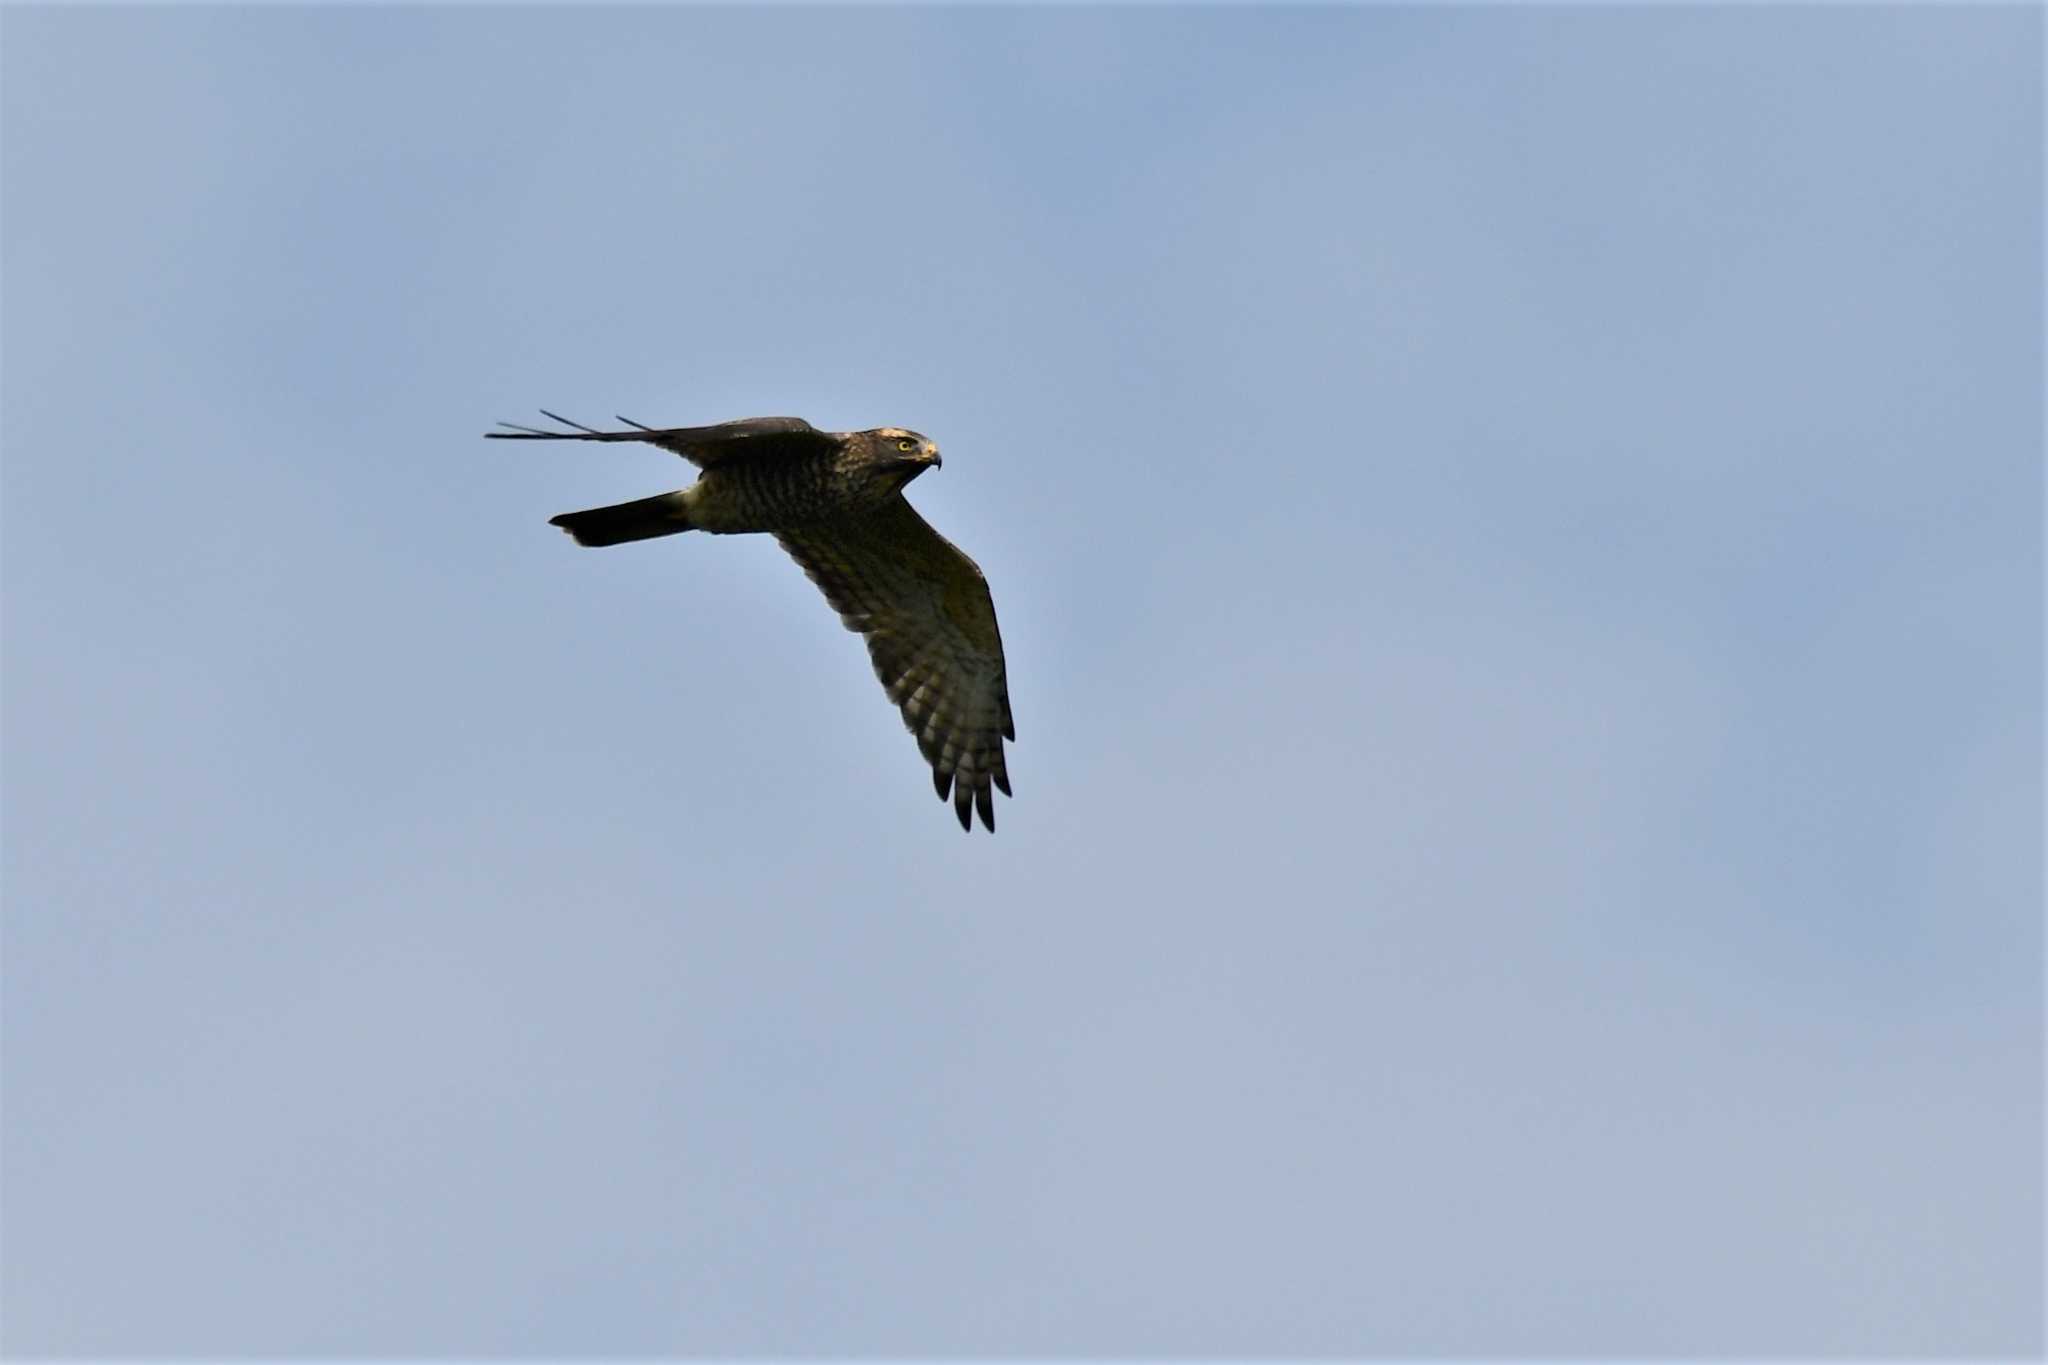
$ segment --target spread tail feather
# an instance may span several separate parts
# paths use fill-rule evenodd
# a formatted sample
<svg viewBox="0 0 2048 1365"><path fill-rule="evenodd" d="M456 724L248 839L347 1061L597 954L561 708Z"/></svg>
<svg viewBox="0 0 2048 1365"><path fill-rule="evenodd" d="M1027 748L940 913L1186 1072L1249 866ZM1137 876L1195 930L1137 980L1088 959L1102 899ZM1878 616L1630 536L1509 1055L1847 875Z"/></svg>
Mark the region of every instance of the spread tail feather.
<svg viewBox="0 0 2048 1365"><path fill-rule="evenodd" d="M684 494L679 491L610 506L562 514L551 519L550 524L566 530L580 545L594 547L607 546L674 534L691 529Z"/></svg>

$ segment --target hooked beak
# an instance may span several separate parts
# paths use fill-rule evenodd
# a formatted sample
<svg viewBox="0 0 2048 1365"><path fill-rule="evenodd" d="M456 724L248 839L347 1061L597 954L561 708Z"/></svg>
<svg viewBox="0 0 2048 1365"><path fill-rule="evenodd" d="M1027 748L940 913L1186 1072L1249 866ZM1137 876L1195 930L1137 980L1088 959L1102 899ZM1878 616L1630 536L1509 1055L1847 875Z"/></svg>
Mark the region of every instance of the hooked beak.
<svg viewBox="0 0 2048 1365"><path fill-rule="evenodd" d="M936 468L942 468L943 462L936 444L928 444L927 448L931 464Z"/></svg>

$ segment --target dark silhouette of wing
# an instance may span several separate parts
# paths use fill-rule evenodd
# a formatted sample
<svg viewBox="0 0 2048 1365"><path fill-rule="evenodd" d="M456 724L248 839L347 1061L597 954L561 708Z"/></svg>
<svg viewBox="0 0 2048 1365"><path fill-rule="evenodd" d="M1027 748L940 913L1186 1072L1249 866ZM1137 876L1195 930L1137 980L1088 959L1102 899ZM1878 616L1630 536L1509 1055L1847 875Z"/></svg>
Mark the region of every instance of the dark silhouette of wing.
<svg viewBox="0 0 2048 1365"><path fill-rule="evenodd" d="M706 468L737 458L817 454L837 444L836 434L819 431L803 419L794 417L756 417L707 426L661 429L651 428L621 417L631 430L599 431L542 409L543 415L572 429L557 431L500 423L509 430L485 433L488 438L527 440L567 440L646 443L668 450Z"/></svg>

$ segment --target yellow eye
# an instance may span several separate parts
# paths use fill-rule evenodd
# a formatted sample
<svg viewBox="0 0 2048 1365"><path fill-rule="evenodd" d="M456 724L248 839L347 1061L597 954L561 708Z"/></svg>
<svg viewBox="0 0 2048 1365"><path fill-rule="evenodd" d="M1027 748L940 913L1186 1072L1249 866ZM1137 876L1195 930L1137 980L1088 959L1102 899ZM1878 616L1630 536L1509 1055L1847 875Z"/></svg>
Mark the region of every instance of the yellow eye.
<svg viewBox="0 0 2048 1365"><path fill-rule="evenodd" d="M905 452L913 451L917 449L917 442L910 439L900 439L897 443L898 449Z"/></svg>

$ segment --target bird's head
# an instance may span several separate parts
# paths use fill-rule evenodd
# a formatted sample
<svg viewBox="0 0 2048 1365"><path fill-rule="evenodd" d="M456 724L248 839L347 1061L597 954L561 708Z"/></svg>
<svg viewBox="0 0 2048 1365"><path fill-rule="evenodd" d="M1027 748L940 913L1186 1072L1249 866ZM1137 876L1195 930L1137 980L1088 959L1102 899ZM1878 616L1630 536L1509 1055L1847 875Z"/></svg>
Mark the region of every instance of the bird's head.
<svg viewBox="0 0 2048 1365"><path fill-rule="evenodd" d="M862 433L868 440L870 457L875 467L888 473L900 488L928 468L940 467L942 463L937 445L919 433L899 428L883 427Z"/></svg>

